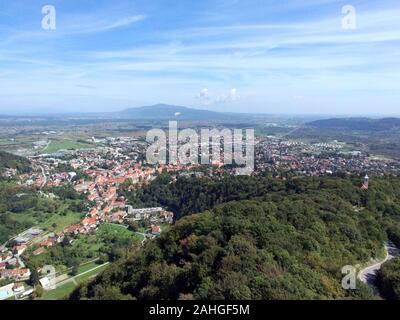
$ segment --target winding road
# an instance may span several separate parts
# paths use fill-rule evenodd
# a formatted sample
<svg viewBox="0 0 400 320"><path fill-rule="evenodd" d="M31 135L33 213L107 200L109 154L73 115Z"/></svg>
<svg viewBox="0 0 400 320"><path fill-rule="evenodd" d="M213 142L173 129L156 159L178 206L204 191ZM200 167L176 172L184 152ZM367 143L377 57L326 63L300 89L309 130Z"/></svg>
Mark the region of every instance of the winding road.
<svg viewBox="0 0 400 320"><path fill-rule="evenodd" d="M42 184L40 188L41 191L46 185L47 183L47 177L45 173L45 171L43 167L44 166L39 165L40 170L41 168L42 174L44 179Z"/></svg>
<svg viewBox="0 0 400 320"><path fill-rule="evenodd" d="M359 280L365 283L374 288L375 288L375 282L377 275L377 273L380 269L383 263L384 263L400 255L400 251L392 242L388 242L385 246L386 256L384 259L376 263L361 270L358 274L358 276Z"/></svg>
<svg viewBox="0 0 400 320"><path fill-rule="evenodd" d="M141 236L143 236L143 241L142 239L141 244L143 247L146 240L146 234L144 233L138 232L134 232L137 234Z"/></svg>

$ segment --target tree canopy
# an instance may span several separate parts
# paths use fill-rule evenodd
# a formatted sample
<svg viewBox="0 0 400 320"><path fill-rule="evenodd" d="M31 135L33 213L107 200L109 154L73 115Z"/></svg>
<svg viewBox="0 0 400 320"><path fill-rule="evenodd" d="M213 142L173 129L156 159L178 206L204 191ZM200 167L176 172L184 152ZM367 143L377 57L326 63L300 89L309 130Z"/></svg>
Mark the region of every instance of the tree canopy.
<svg viewBox="0 0 400 320"><path fill-rule="evenodd" d="M342 266L363 263L382 253L384 242L389 238L393 240L399 239L400 225L399 207L400 183L399 178L389 177L372 179L370 190L361 190L357 178L308 178L285 181L273 181L267 177L228 177L219 181L196 179L179 180L174 183L164 176L165 181L158 181L133 196L133 200L146 201L151 195L156 203L165 204L179 213L177 223L167 232L127 258L121 259L90 283L79 288L71 295L71 299L110 299L110 287L113 294L130 299L236 299L325 299L372 298L374 293L365 285L359 282L356 290L345 290L341 288ZM150 190L158 187L159 194L151 194ZM202 213L194 214L199 207L204 209ZM218 190L214 194L209 190ZM163 198L166 193L169 200Z"/></svg>

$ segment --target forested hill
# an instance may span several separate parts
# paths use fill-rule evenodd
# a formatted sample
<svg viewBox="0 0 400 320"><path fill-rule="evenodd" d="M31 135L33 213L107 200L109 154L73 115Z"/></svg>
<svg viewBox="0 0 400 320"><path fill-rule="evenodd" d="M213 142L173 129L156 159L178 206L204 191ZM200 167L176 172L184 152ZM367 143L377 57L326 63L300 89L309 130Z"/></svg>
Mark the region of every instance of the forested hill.
<svg viewBox="0 0 400 320"><path fill-rule="evenodd" d="M383 297L389 300L400 300L400 257L397 257L392 260L384 264L378 272L377 279L377 284Z"/></svg>
<svg viewBox="0 0 400 320"><path fill-rule="evenodd" d="M309 299L372 298L372 291L360 282L356 290L350 291L341 288L342 266L367 262L370 258L383 254L383 244L388 237L400 244L400 179L387 177L372 180L370 191L361 191L358 184L349 179L311 178L289 181L254 197L248 195L248 200L233 201L220 204L204 212L183 217L168 231L155 240L147 243L143 249L132 253L130 257L114 264L92 282L79 288L71 295L71 299ZM255 185L264 186L258 177Z"/></svg>
<svg viewBox="0 0 400 320"><path fill-rule="evenodd" d="M20 171L21 172L26 172L30 170L30 163L28 159L18 156L2 151L0 151L0 172L7 168L10 169L16 169Z"/></svg>
<svg viewBox="0 0 400 320"><path fill-rule="evenodd" d="M121 186L119 194L124 195L132 206L140 207L162 206L174 212L177 220L188 214L199 212L209 209L218 204L235 200L243 200L263 195L267 192L281 190L285 189L285 185L280 181L265 177L252 177L242 176L234 177L228 176L220 180L205 177L203 179L182 177L175 180L170 174L163 174L148 185L138 190L129 191L129 185Z"/></svg>
<svg viewBox="0 0 400 320"><path fill-rule="evenodd" d="M384 118L380 119L362 118L335 118L331 119L326 119L314 121L306 125L323 130L327 130L362 131L374 132L379 131L388 131L396 128L400 130L400 118Z"/></svg>

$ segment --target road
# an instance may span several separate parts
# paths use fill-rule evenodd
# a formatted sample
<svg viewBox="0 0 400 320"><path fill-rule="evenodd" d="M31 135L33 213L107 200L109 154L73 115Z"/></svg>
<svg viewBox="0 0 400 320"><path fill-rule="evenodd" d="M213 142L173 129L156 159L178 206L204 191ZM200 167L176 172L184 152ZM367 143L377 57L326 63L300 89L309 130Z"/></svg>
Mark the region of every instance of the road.
<svg viewBox="0 0 400 320"><path fill-rule="evenodd" d="M400 255L400 251L392 242L388 242L385 246L386 255L384 259L376 263L361 270L358 275L359 280L365 283L374 288L375 288L375 282L378 270L380 270L382 264Z"/></svg>
<svg viewBox="0 0 400 320"><path fill-rule="evenodd" d="M51 144L51 140L48 140L46 146L43 148L42 152L45 152L50 145Z"/></svg>
<svg viewBox="0 0 400 320"><path fill-rule="evenodd" d="M41 169L42 173L44 179L42 184L40 188L41 191L45 186L47 183L47 179L44 168L42 168L44 167L40 165L39 168Z"/></svg>
<svg viewBox="0 0 400 320"><path fill-rule="evenodd" d="M105 262L107 263L102 264L90 269L75 276L71 277L68 278L57 283L56 282L57 287L61 286L67 283L72 281L76 286L77 284L75 280L75 279L79 277L95 270L109 264L109 262Z"/></svg>
<svg viewBox="0 0 400 320"><path fill-rule="evenodd" d="M146 238L146 234L144 233L138 232L134 232L137 234L141 236L143 236L143 240L141 241L141 245L144 246L144 244L147 239Z"/></svg>

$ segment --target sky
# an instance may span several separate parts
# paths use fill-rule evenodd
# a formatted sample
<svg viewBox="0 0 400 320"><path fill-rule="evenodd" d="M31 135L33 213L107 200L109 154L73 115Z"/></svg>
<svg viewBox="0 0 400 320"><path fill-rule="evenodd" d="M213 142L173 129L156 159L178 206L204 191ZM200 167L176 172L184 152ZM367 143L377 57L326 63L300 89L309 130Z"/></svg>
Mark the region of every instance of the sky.
<svg viewBox="0 0 400 320"><path fill-rule="evenodd" d="M277 114L309 114L400 115L400 0L203 0L199 1L177 0L28 0L1 0L0 5L0 114L27 113L93 112L116 111L131 107L164 103L227 112L247 112ZM50 4L55 10L55 21L45 8Z"/></svg>

